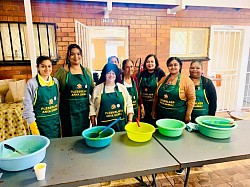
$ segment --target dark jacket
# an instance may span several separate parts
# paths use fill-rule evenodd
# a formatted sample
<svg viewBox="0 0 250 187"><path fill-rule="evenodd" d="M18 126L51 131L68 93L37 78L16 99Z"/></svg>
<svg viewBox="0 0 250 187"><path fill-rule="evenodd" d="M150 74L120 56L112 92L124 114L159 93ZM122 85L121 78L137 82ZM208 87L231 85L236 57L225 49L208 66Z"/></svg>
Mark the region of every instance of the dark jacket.
<svg viewBox="0 0 250 187"><path fill-rule="evenodd" d="M158 69L155 69L154 75L155 74L157 78L158 76L158 81L160 81L162 77L166 76L165 75L165 72L160 68L156 68ZM140 74L138 82L140 86L140 84L141 78L143 77L150 78L148 77L152 76L153 73L149 73L148 70L143 70Z"/></svg>
<svg viewBox="0 0 250 187"><path fill-rule="evenodd" d="M216 112L217 106L217 96L215 87L213 83L210 79L203 76L201 76L202 81L204 89L205 89L205 91L209 104L209 111L208 115L212 115L214 116Z"/></svg>

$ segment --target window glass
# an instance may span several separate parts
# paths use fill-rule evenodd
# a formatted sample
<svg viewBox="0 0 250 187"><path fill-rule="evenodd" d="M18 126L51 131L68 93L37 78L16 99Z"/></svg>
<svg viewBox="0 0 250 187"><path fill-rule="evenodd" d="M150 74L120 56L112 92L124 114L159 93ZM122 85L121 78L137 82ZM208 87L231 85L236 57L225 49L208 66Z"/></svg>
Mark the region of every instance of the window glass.
<svg viewBox="0 0 250 187"><path fill-rule="evenodd" d="M209 29L205 28L171 28L170 33L170 55L172 56L185 57L207 57L208 55L208 37Z"/></svg>

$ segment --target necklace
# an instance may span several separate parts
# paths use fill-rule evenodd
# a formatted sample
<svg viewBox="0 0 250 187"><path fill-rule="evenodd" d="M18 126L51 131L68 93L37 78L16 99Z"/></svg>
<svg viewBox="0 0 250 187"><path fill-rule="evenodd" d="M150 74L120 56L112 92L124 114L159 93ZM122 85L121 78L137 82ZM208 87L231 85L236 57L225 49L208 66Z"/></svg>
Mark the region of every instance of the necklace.
<svg viewBox="0 0 250 187"><path fill-rule="evenodd" d="M178 73L177 75L175 75L171 77L171 74L167 82L168 85L172 84L174 80L178 77Z"/></svg>

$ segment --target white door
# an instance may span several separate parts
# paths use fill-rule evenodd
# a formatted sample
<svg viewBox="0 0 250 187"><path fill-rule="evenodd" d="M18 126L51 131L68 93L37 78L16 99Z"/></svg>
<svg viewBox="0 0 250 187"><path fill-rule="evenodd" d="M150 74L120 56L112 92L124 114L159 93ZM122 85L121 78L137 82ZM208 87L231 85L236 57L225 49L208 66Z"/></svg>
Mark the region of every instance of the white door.
<svg viewBox="0 0 250 187"><path fill-rule="evenodd" d="M90 60L90 49L89 45L90 41L89 36L89 28L83 24L76 20L75 21L75 26L76 40L76 44L77 44L82 48L83 56L82 60L82 64L84 67L88 67L91 71L92 69L92 64Z"/></svg>
<svg viewBox="0 0 250 187"><path fill-rule="evenodd" d="M221 82L221 86L216 87L217 93L217 111L222 111L241 110L243 103L244 92L246 79L246 72L248 63L249 47L249 27L233 26L220 26L216 25L211 27L210 45L209 52L209 56L210 60L208 63L208 75L214 77L218 74L222 78Z"/></svg>
<svg viewBox="0 0 250 187"><path fill-rule="evenodd" d="M246 78L245 89L244 94L243 105L243 109L249 109L250 107L250 49L249 52L248 65L247 69Z"/></svg>

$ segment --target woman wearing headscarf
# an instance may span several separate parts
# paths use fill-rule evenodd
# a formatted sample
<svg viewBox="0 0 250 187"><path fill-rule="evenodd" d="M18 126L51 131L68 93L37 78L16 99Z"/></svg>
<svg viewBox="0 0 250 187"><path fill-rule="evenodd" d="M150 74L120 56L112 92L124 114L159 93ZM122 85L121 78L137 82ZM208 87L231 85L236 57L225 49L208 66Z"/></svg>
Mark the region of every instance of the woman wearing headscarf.
<svg viewBox="0 0 250 187"><path fill-rule="evenodd" d="M117 118L121 117L121 120L116 123L112 128L116 131L124 131L124 127L128 122L132 122L134 112L133 109L132 101L128 92L126 88L123 84L119 83L120 78L120 74L117 65L108 63L103 67L101 75L98 85L94 88L90 103L90 117L92 126L100 125L98 126L106 126L117 119Z"/></svg>
<svg viewBox="0 0 250 187"><path fill-rule="evenodd" d="M59 96L59 84L56 78L51 77L52 69L52 63L51 59L47 56L39 56L36 61L38 73L35 77L31 79L27 82L25 96L23 103L24 107L23 116L26 120L30 126L31 134L34 135L41 135L45 136L49 138L60 138L60 131L59 108L58 104Z"/></svg>
<svg viewBox="0 0 250 187"><path fill-rule="evenodd" d="M201 61L192 61L189 68L190 76L191 79L194 83L195 87L196 99L194 107L191 116L191 121L195 123L195 118L201 116L206 115L210 115L214 116L216 112L217 104L217 97L216 90L214 85L210 79L203 76L202 73L202 65Z"/></svg>
<svg viewBox="0 0 250 187"><path fill-rule="evenodd" d="M89 69L84 67L81 65L82 53L82 49L76 44L71 44L68 48L66 60L66 64L59 68L56 73L55 76L58 80L60 84L60 107L59 105L62 130L63 137L72 136L80 136L83 130L89 127L89 98L92 93L94 85L93 81L92 76Z"/></svg>
<svg viewBox="0 0 250 187"><path fill-rule="evenodd" d="M182 121L186 123L190 122L191 118L191 114L194 106L195 100L195 93L194 84L191 79L187 76L181 74L182 64L181 60L176 57L170 57L167 61L167 66L170 73L166 76L161 79L159 83L154 97L154 101L152 109L152 117L158 119L168 118L172 119L176 119Z"/></svg>
<svg viewBox="0 0 250 187"><path fill-rule="evenodd" d="M145 59L143 66L144 70L140 73L139 82L140 94L143 104L141 108L141 121L154 125L155 125L155 121L156 120L152 119L151 113L152 111L152 107L154 96L154 94L156 90L158 81L163 77L165 76L165 74L163 70L159 68L159 64L158 60L156 56L152 54L149 54Z"/></svg>

